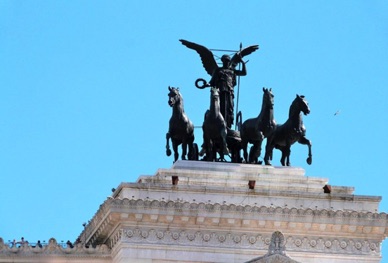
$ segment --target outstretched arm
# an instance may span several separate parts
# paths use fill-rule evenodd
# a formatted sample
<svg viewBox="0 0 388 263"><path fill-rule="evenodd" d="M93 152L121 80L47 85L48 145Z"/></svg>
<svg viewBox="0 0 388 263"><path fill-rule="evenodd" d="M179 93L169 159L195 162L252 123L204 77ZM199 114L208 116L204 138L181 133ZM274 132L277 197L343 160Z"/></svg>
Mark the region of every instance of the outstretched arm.
<svg viewBox="0 0 388 263"><path fill-rule="evenodd" d="M235 74L238 76L243 76L247 75L246 67L245 63L240 56L241 59L240 62L242 65L242 69L240 70L235 70Z"/></svg>

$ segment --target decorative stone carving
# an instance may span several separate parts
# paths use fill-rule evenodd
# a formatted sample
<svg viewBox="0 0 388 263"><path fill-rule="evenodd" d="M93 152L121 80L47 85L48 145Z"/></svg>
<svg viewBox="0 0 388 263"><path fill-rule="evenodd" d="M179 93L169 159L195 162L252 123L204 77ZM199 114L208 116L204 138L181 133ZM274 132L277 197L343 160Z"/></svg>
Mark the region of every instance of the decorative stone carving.
<svg viewBox="0 0 388 263"><path fill-rule="evenodd" d="M380 243L371 240L366 242L364 238L359 240L341 238L341 239L305 237L288 237L286 242L283 234L278 231L274 232L271 236L264 234L250 235L240 232L230 232L205 230L169 229L157 228L136 227L132 228L126 228L117 232L125 234L121 236L121 239L111 243L112 247L118 242L129 244L161 244L171 246L179 245L184 246L192 246L201 245L205 242L207 247L223 248L228 249L238 249L245 248L259 250L268 250L270 254L285 254L285 245L287 242L287 251L300 251L314 253L326 253L352 255L373 254L380 253Z"/></svg>
<svg viewBox="0 0 388 263"><path fill-rule="evenodd" d="M285 250L286 250L284 237L282 233L278 231L277 231L272 234L267 254L261 257L253 259L245 263L299 263L299 262L292 259L286 255ZM301 244L302 243L300 239L297 239L294 241Z"/></svg>

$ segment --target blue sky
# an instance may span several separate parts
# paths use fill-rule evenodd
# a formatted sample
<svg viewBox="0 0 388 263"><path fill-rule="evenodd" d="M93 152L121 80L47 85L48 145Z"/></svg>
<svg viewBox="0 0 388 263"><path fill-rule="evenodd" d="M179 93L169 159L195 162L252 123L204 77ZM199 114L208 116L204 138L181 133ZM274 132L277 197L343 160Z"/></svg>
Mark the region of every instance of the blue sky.
<svg viewBox="0 0 388 263"><path fill-rule="evenodd" d="M241 42L244 46L259 44L260 49L248 57L247 76L241 78L239 105L245 119L257 116L261 107L262 87L272 88L275 95L275 118L278 123L286 122L289 107L296 94L305 95L312 113L304 118L308 138L313 141L313 165L306 165L307 146L293 145L291 159L293 166L304 167L307 176L328 178L331 185L355 187L355 194L383 196L379 211L388 212L387 170L386 161L388 109L387 101L388 93L388 3L384 1L127 1L34 1L0 0L0 176L1 180L0 235L4 240L25 238L31 242L52 238L74 241L82 230L82 223L91 219L99 206L120 182L133 182L141 175L153 175L158 168L170 168L173 160L165 155L165 137L171 112L167 102L168 86L179 87L185 100L185 111L196 126L202 125L203 115L209 105L209 91L195 88L194 83L197 78L209 79L196 53L182 45L178 40L184 39L217 49L238 49ZM196 128L196 143L202 144L202 130ZM388 242L382 251L386 258L381 262L388 262ZM279 165L279 157L275 154L274 165Z"/></svg>

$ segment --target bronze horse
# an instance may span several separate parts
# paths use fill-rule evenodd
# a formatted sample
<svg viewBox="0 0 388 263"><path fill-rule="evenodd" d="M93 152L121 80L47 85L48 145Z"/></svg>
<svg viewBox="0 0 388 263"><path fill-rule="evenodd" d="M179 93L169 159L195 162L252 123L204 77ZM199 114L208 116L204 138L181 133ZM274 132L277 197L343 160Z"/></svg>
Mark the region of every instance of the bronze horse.
<svg viewBox="0 0 388 263"><path fill-rule="evenodd" d="M289 110L289 118L285 123L281 125L277 125L273 133L267 138L266 151L264 159L266 165L271 165L270 160L272 157L273 147L278 149L282 152L281 161L282 166L289 166L291 165L290 161L291 145L297 142L304 145L308 145L308 157L306 161L310 165L312 162L311 143L312 142L305 137L306 130L303 124L302 115L302 111L306 115L310 113L310 110L307 102L303 96L296 95L296 97L292 103Z"/></svg>
<svg viewBox="0 0 388 263"><path fill-rule="evenodd" d="M202 128L203 130L203 141L204 139L203 147L206 153L206 161L217 161L216 154L219 153L220 157L220 161L224 161L224 154L229 154L229 152L226 141L227 133L227 129L225 121L220 111L220 102L219 93L216 88L211 87L210 106L210 110L206 111L205 117Z"/></svg>
<svg viewBox="0 0 388 263"><path fill-rule="evenodd" d="M262 107L259 115L255 118L248 119L243 122L240 133L241 133L241 143L244 154L244 158L246 163L259 163L258 158L261 153L261 147L263 139L269 136L273 131L275 129L276 123L274 119L273 109L274 103L274 96L272 93L272 89L263 88L263 93ZM250 151L248 161L248 154L247 149L249 143L253 144Z"/></svg>
<svg viewBox="0 0 388 263"><path fill-rule="evenodd" d="M195 160L196 158L195 148L194 141L194 125L187 116L184 111L183 98L180 93L178 88L168 87L169 91L168 96L169 98L168 103L171 108L172 106L172 115L169 122L169 130L166 135L166 152L167 156L171 156L171 152L169 144L169 139L171 139L172 145L174 152L174 163L178 160L179 155L178 150L178 146L182 144L182 154L181 156L182 160L186 160L187 150L187 145L189 149L188 154L188 160Z"/></svg>

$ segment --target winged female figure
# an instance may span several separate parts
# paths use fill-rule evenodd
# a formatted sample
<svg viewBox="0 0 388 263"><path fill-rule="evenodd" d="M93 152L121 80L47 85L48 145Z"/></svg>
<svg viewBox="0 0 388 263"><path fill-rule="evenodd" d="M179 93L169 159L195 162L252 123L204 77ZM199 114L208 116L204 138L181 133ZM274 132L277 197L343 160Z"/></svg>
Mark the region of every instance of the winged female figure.
<svg viewBox="0 0 388 263"><path fill-rule="evenodd" d="M221 57L222 65L221 67L218 66L214 58L212 51L203 46L186 40L180 39L180 42L187 47L196 51L200 56L203 66L208 74L211 76L209 83L202 79L197 79L196 84L197 88L214 87L218 89L220 97L220 109L228 128L231 128L234 121L234 88L236 85L236 76L245 76L247 73L245 63L242 58L250 54L258 49L259 45L253 45L236 52L231 58L228 54ZM235 68L240 62L242 66L241 70ZM199 86L199 81L203 81L203 85Z"/></svg>

